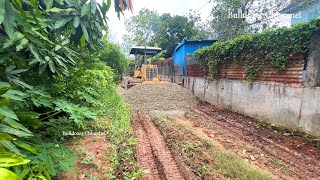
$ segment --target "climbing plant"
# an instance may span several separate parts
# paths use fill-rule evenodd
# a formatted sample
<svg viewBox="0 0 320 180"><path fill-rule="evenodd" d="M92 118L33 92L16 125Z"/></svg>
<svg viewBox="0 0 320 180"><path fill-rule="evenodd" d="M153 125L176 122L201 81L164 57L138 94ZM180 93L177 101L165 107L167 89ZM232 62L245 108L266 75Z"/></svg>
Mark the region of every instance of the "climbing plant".
<svg viewBox="0 0 320 180"><path fill-rule="evenodd" d="M266 31L256 34L243 35L227 41L219 41L208 47L198 50L194 54L201 62L208 66L208 78L211 79L215 78L217 74L217 69L227 61L231 61L234 63L244 63L247 77L248 80L253 81L258 74L263 72L263 67L275 67L280 71L286 68L288 63L288 57L293 54L298 53L307 53L310 43L311 37L313 33L320 30L319 24L320 20L314 20L310 22L298 24L290 28L283 27L273 31Z"/></svg>

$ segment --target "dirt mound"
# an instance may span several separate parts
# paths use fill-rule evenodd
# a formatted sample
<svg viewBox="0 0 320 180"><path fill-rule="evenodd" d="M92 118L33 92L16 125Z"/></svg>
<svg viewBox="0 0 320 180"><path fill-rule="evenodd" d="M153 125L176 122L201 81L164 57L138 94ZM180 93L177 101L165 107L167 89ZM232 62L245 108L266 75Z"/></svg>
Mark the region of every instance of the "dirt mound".
<svg viewBox="0 0 320 180"><path fill-rule="evenodd" d="M196 99L192 93L188 90L176 84L172 83L166 83L164 84L140 84L133 87L127 90L122 89L118 88L118 93L122 95L126 102L130 104L133 111L139 110L146 112L154 110L163 111L179 110L183 111L187 110L192 107L197 103Z"/></svg>

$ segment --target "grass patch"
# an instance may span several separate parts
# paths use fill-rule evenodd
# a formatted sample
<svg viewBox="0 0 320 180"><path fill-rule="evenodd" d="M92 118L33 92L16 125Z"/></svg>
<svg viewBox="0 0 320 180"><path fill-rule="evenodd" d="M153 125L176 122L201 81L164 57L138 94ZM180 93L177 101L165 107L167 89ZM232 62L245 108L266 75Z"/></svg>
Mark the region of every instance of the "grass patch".
<svg viewBox="0 0 320 180"><path fill-rule="evenodd" d="M113 108L108 110L108 115L102 119L92 124L92 127L100 131L104 131L107 133L106 138L108 141L112 143L114 147L109 149L113 153L108 153L108 157L104 158L111 162L111 166L108 175L109 179L139 179L143 173L142 169L139 168L138 164L135 159L134 153L134 149L136 142L131 125L131 114L129 109L122 99L118 94L114 94L110 96L106 106Z"/></svg>
<svg viewBox="0 0 320 180"><path fill-rule="evenodd" d="M290 175L290 173L287 167L278 159L274 157L273 157L271 161L271 162L273 165L277 170L277 171L281 171L282 172L286 175Z"/></svg>
<svg viewBox="0 0 320 180"><path fill-rule="evenodd" d="M302 137L306 142L309 142L313 144L316 148L320 149L320 139L308 134L299 128L293 128L289 129L281 126L270 123L263 119L258 119L255 125L256 125L257 128L264 127L276 133L278 133L282 134L286 136L292 136L290 137L298 136Z"/></svg>

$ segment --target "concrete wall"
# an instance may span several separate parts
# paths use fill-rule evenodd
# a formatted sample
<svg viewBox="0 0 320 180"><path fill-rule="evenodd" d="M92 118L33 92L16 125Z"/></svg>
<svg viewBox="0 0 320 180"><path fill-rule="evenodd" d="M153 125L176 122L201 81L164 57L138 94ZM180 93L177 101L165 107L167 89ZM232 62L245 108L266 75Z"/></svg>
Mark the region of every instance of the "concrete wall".
<svg viewBox="0 0 320 180"><path fill-rule="evenodd" d="M221 109L225 108L256 119L263 118L269 122L291 128L295 128L299 127L303 130L315 136L320 137L320 87L305 87L298 85L287 85L279 83L267 82L255 82L250 86L247 81L222 79L208 83L205 78L187 77L184 83L184 86L189 89L199 98Z"/></svg>
<svg viewBox="0 0 320 180"><path fill-rule="evenodd" d="M183 80L184 82L185 77L183 76L167 75L159 74L160 79L164 81L174 82L175 83L182 83Z"/></svg>

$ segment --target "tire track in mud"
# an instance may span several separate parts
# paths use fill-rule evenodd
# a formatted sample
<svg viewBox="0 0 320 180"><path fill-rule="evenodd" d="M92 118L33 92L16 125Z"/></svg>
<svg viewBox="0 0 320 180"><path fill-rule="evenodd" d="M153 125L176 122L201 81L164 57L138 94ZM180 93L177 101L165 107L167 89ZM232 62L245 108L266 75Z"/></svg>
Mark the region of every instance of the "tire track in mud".
<svg viewBox="0 0 320 180"><path fill-rule="evenodd" d="M179 167L175 161L170 151L166 145L164 140L159 130L155 126L148 115L143 114L139 112L135 112L133 116L133 127L137 140L136 151L136 155L141 168L150 170L148 174L143 175L142 179L158 180L159 179L176 180L185 179L189 179L188 176L180 171Z"/></svg>
<svg viewBox="0 0 320 180"><path fill-rule="evenodd" d="M307 150L304 152L300 150L294 149L284 143L276 142L276 137L272 136L271 132L269 133L259 132L259 130L249 127L242 123L238 121L236 117L229 117L227 113L216 110L212 107L205 105L201 105L191 110L196 114L201 117L209 121L211 126L218 128L225 129L234 137L234 141L245 141L253 146L258 148L262 150L268 154L275 157L279 159L286 164L294 177L298 179L318 179L320 176L320 163L319 158L320 156L310 152ZM289 139L283 139L284 142Z"/></svg>

